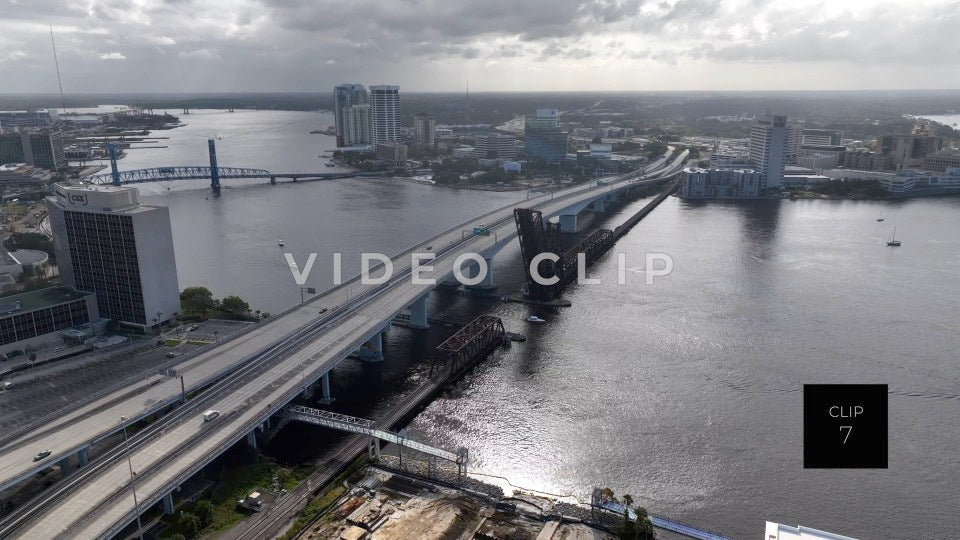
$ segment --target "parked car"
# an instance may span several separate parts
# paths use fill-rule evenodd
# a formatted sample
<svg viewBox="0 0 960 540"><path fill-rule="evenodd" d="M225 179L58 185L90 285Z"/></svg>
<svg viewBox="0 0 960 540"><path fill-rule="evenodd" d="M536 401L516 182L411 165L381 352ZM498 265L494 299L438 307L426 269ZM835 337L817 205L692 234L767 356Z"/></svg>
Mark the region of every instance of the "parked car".
<svg viewBox="0 0 960 540"><path fill-rule="evenodd" d="M167 352L165 356L168 358L172 358L176 357L176 353L172 352Z"/></svg>

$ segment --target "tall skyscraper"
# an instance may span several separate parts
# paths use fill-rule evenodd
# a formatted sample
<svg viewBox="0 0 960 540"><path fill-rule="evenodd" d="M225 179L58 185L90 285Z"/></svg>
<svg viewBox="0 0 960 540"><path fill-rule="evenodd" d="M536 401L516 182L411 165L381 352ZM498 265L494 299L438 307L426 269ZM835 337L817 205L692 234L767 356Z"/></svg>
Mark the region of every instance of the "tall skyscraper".
<svg viewBox="0 0 960 540"><path fill-rule="evenodd" d="M760 188L771 189L778 189L782 188L788 138L787 133L787 116L769 114L756 120L751 130L750 143L750 157L756 168L763 176L763 183Z"/></svg>
<svg viewBox="0 0 960 540"><path fill-rule="evenodd" d="M561 163L565 160L567 151L568 133L562 130L558 124L558 109L537 109L536 115L529 115L525 117L524 126L524 146L527 157L534 160L540 160L546 163L553 164Z"/></svg>
<svg viewBox="0 0 960 540"><path fill-rule="evenodd" d="M387 142L395 142L399 140L400 112L399 86L387 85L370 86L370 131L371 141L374 145Z"/></svg>
<svg viewBox="0 0 960 540"><path fill-rule="evenodd" d="M338 147L356 146L370 144L370 117L369 94L362 84L342 84L335 87L334 92L334 112Z"/></svg>
<svg viewBox="0 0 960 540"><path fill-rule="evenodd" d="M168 207L141 205L137 188L127 187L57 184L54 196L46 200L62 283L76 289L96 293L99 316L146 329L156 327L180 313L179 288Z"/></svg>
<svg viewBox="0 0 960 540"><path fill-rule="evenodd" d="M434 147L435 137L436 122L435 117L431 114L422 112L414 116L414 129L416 138L416 142L422 146Z"/></svg>

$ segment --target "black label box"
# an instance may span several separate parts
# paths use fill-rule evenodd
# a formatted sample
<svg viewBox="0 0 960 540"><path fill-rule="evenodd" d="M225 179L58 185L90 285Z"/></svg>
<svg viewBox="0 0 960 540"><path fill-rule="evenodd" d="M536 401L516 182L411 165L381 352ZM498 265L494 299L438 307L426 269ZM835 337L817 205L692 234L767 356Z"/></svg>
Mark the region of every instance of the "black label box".
<svg viewBox="0 0 960 540"><path fill-rule="evenodd" d="M888 468L888 385L876 384L849 385L845 384L804 384L804 468Z"/></svg>

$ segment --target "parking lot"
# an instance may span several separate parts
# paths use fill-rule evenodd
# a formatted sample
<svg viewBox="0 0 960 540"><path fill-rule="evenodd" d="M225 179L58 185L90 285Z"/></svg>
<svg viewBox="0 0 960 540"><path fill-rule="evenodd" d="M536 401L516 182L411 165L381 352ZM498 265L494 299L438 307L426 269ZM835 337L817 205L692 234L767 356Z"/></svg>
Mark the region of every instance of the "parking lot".
<svg viewBox="0 0 960 540"><path fill-rule="evenodd" d="M254 323L233 321L212 320L196 324L196 330L186 330L194 325L180 325L180 340L175 329L164 332L162 345L157 343L158 338L146 336L112 349L89 353L18 372L5 380L11 382L11 387L0 392L0 434L75 403L104 389L127 381L131 383L164 365L192 352L228 338Z"/></svg>

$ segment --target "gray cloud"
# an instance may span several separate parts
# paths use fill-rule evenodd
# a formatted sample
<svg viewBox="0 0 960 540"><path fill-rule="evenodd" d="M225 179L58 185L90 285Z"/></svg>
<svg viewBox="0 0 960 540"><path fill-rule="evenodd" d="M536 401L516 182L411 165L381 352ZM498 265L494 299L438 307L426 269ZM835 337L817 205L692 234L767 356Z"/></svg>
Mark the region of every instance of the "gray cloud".
<svg viewBox="0 0 960 540"><path fill-rule="evenodd" d="M165 0L159 3L136 0L88 0L82 4L65 0L0 0L0 76L9 91L30 91L55 85L55 75L46 63L50 59L48 24L55 26L66 86L74 91L314 90L344 81L385 82L436 88L460 87L470 73L484 70L485 80L496 81L497 70L514 76L550 62L562 62L565 69L579 69L579 78L565 77L548 69L539 77L520 80L534 89L576 80L595 85L591 73L602 77L605 64L639 73L658 68L688 79L708 65L749 67L762 81L772 66L779 66L782 81L803 64L836 64L838 74L851 66L885 68L894 82L904 67L928 65L954 66L960 47L953 34L960 23L960 0L923 0L910 10L894 0L847 6L813 0L493 0L354 0L350 2L323 0ZM960 75L941 69L944 87L960 85ZM809 75L797 75L797 80L809 84ZM105 62L102 55L126 61Z"/></svg>

